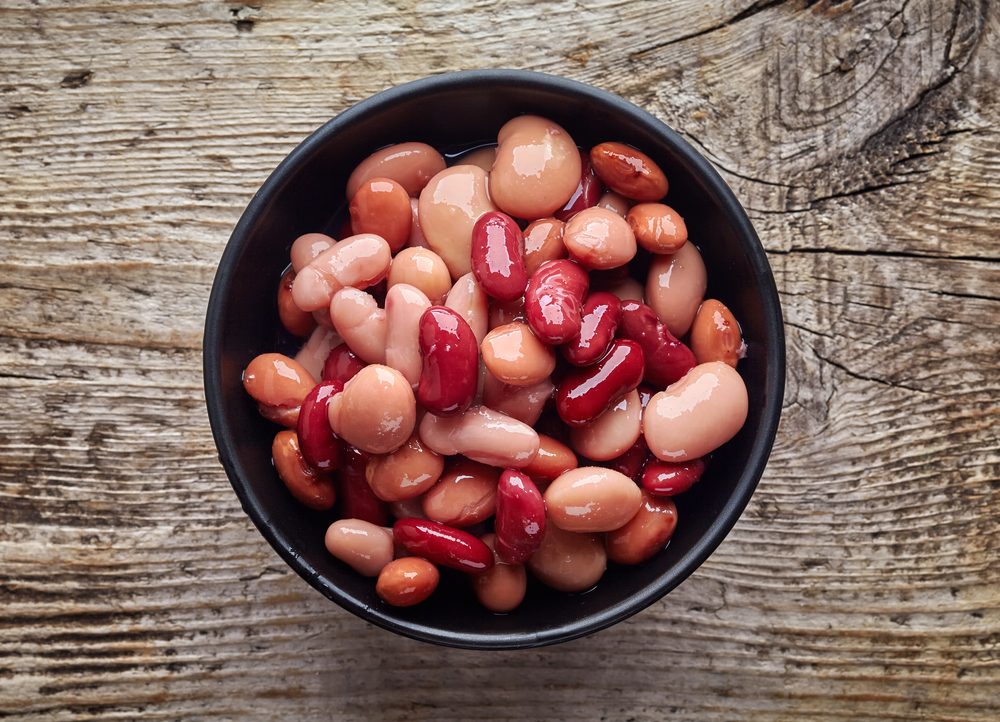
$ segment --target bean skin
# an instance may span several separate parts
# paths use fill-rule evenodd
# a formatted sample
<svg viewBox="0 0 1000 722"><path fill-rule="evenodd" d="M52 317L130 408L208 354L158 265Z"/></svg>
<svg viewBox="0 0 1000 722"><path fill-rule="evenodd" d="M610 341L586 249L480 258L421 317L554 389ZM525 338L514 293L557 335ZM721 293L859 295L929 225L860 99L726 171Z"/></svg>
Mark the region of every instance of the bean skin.
<svg viewBox="0 0 1000 722"><path fill-rule="evenodd" d="M338 496L340 503L339 515L343 518L360 519L384 528L389 521L389 506L374 494L366 479L366 467L369 461L369 455L354 447L346 447L343 456L343 463L339 473Z"/></svg>
<svg viewBox="0 0 1000 722"><path fill-rule="evenodd" d="M519 297L512 302L502 303L504 302L494 301L490 304L489 315L489 330L512 323L525 321L524 301L523 297Z"/></svg>
<svg viewBox="0 0 1000 722"><path fill-rule="evenodd" d="M345 385L343 392L334 396L329 402L328 411L330 425L334 432L348 443L368 453L383 454L392 452L404 444L413 432L416 419L416 403L409 382L397 371L386 366L374 364L364 368Z"/></svg>
<svg viewBox="0 0 1000 722"><path fill-rule="evenodd" d="M642 502L636 514L622 527L607 534L606 543L608 558L618 563L635 565L648 560L665 547L673 534L677 524L677 512L675 504L671 500L656 498L643 492Z"/></svg>
<svg viewBox="0 0 1000 722"><path fill-rule="evenodd" d="M629 392L614 405L587 425L571 428L570 436L573 449L582 456L595 461L608 461L616 459L629 450L641 436L641 409L638 392L634 390Z"/></svg>
<svg viewBox="0 0 1000 722"><path fill-rule="evenodd" d="M582 533L611 531L625 525L638 510L642 501L641 490L632 480L620 473L603 467L591 466L574 469L562 474L549 485L545 492L544 498L549 520L563 530Z"/></svg>
<svg viewBox="0 0 1000 722"><path fill-rule="evenodd" d="M582 592L594 587L606 571L607 556L603 540L600 535L568 532L550 524L547 528L540 548L527 562L527 568L542 583L556 590L566 592Z"/></svg>
<svg viewBox="0 0 1000 722"><path fill-rule="evenodd" d="M675 338L650 307L643 303L635 301L628 301L622 304L621 320L618 332L620 336L634 341L642 347L644 355L644 377L646 382L661 388L676 382L695 366L697 362L695 356L687 346Z"/></svg>
<svg viewBox="0 0 1000 722"><path fill-rule="evenodd" d="M640 434L632 446L621 455L606 462L605 466L617 471L639 483L642 477L643 470L652 456L645 441L644 437Z"/></svg>
<svg viewBox="0 0 1000 722"><path fill-rule="evenodd" d="M419 221L419 201L415 198L411 197L409 201L411 213L411 221L409 237L406 244L410 248L423 248L430 250Z"/></svg>
<svg viewBox="0 0 1000 722"><path fill-rule="evenodd" d="M422 369L416 396L422 406L432 414L441 415L459 414L468 409L476 395L479 370L479 351L472 329L462 316L448 307L434 306L424 312L419 321L419 345L422 356Z"/></svg>
<svg viewBox="0 0 1000 722"><path fill-rule="evenodd" d="M374 152L362 161L354 170L348 180L346 188L346 197L351 200L364 181L378 177L389 178L400 184L410 196L417 196L432 177L445 168L445 161L442 155L433 147L424 143L408 142L392 145Z"/></svg>
<svg viewBox="0 0 1000 722"><path fill-rule="evenodd" d="M564 378L556 393L556 410L563 422L571 426L583 426L595 419L641 383L644 366L642 348L633 341L619 339L613 342L607 355L597 364L572 371Z"/></svg>
<svg viewBox="0 0 1000 722"><path fill-rule="evenodd" d="M424 312L431 307L431 303L425 294L415 287L405 284L398 284L389 289L385 300L386 331L385 364L398 370L415 388L420 381L422 368L422 354L419 341L420 321Z"/></svg>
<svg viewBox="0 0 1000 722"><path fill-rule="evenodd" d="M507 564L522 564L539 549L546 530L546 506L541 494L529 476L517 469L506 469L500 476L496 489L496 518L495 522L496 540L495 550L499 559Z"/></svg>
<svg viewBox="0 0 1000 722"><path fill-rule="evenodd" d="M409 197L406 191L399 183L387 178L373 178L363 182L350 200L349 209L353 234L371 233L384 238L393 253L402 249L409 240L412 224L412 214Z"/></svg>
<svg viewBox="0 0 1000 722"><path fill-rule="evenodd" d="M305 337L310 334L317 324L311 313L301 310L294 302L291 289L295 278L295 272L289 268L282 276L279 282L277 301L279 319L283 327L291 334L298 337Z"/></svg>
<svg viewBox="0 0 1000 722"><path fill-rule="evenodd" d="M606 186L618 194L639 202L652 202L660 200L667 194L669 186L666 176L656 163L644 153L624 144L615 142L605 142L593 147L590 152L590 160L597 175Z"/></svg>
<svg viewBox="0 0 1000 722"><path fill-rule="evenodd" d="M490 212L481 216L476 222L472 231L471 256L472 271L483 290L490 296L504 302L512 301L523 295L528 279L524 261L524 243L521 231L514 219L502 212Z"/></svg>
<svg viewBox="0 0 1000 722"><path fill-rule="evenodd" d="M676 252L687 242L688 232L683 219L673 208L660 203L640 203L629 210L626 219L639 245L653 254L667 254Z"/></svg>
<svg viewBox="0 0 1000 722"><path fill-rule="evenodd" d="M739 325L731 312L724 304L714 299L707 299L702 303L697 312L691 330L691 349L699 364L714 361L720 361L736 368L739 361L745 354L746 348Z"/></svg>
<svg viewBox="0 0 1000 722"><path fill-rule="evenodd" d="M351 350L367 363L376 364L385 364L387 329L386 313L371 294L352 287L347 287L338 291L333 297L330 304L330 314L336 330Z"/></svg>
<svg viewBox="0 0 1000 722"><path fill-rule="evenodd" d="M578 467L578 461L572 449L553 437L543 434L539 434L539 450L534 459L526 466L521 469L527 474L539 485L553 480L565 472Z"/></svg>
<svg viewBox="0 0 1000 722"><path fill-rule="evenodd" d="M500 472L495 468L459 457L423 497L422 508L425 515L428 519L459 528L471 526L492 517L496 510L497 482Z"/></svg>
<svg viewBox="0 0 1000 722"><path fill-rule="evenodd" d="M420 194L419 211L420 224L429 247L445 261L454 280L472 271L471 260L472 230L477 220L485 213L498 210L487 189L487 174L480 168L468 165L457 165L446 169L435 175Z"/></svg>
<svg viewBox="0 0 1000 722"><path fill-rule="evenodd" d="M529 277L533 275L544 262L564 258L568 255L563 240L565 223L554 218L542 218L530 223L523 232L525 269Z"/></svg>
<svg viewBox="0 0 1000 722"><path fill-rule="evenodd" d="M295 431L283 430L276 435L272 444L272 459L278 475L295 499L311 509L323 511L333 508L336 498L335 488L331 478L308 465L302 456Z"/></svg>
<svg viewBox="0 0 1000 722"><path fill-rule="evenodd" d="M626 198L612 191L606 191L600 198L596 206L612 211L625 219L632 203Z"/></svg>
<svg viewBox="0 0 1000 722"><path fill-rule="evenodd" d="M654 256L649 268L646 286L646 301L673 335L679 338L685 335L690 328L698 308L704 297L707 285L707 274L704 263L698 250L693 243L687 242L674 254Z"/></svg>
<svg viewBox="0 0 1000 722"><path fill-rule="evenodd" d="M518 386L533 386L548 378L554 370L556 361L554 352L549 346L538 339L526 323L514 322L494 329L488 333L481 345L482 358L489 372L503 383Z"/></svg>
<svg viewBox="0 0 1000 722"><path fill-rule="evenodd" d="M456 164L469 165L474 165L489 173L493 167L496 157L496 145L488 145L468 152L464 154L457 159Z"/></svg>
<svg viewBox="0 0 1000 722"><path fill-rule="evenodd" d="M444 305L455 311L464 318L471 328L476 339L477 346L481 344L488 330L488 298L471 272L460 277L448 293Z"/></svg>
<svg viewBox="0 0 1000 722"><path fill-rule="evenodd" d="M344 239L319 255L298 273L292 287L294 301L303 311L314 311L328 306L335 293L346 286L363 289L380 282L387 274L391 259L391 251L387 242L379 236L372 234L361 234Z"/></svg>
<svg viewBox="0 0 1000 722"><path fill-rule="evenodd" d="M527 581L525 569L522 564L508 564L497 557L495 550L495 534L486 534L480 540L494 552L494 566L486 572L472 577L473 588L478 599L483 606L495 613L507 613L518 607L524 599Z"/></svg>
<svg viewBox="0 0 1000 722"><path fill-rule="evenodd" d="M623 301L633 300L642 301L645 293L643 285L633 278L629 277L608 283L603 283L599 286L595 286L595 290L605 291L611 293Z"/></svg>
<svg viewBox="0 0 1000 722"><path fill-rule="evenodd" d="M324 363L321 376L323 381L339 381L342 386L367 365L343 343L332 348L329 352Z"/></svg>
<svg viewBox="0 0 1000 722"><path fill-rule="evenodd" d="M494 560L492 551L476 537L466 532L434 521L408 518L398 520L393 527L394 540L406 549L407 553L427 559L435 564L452 568L469 573L479 573L487 570L493 566Z"/></svg>
<svg viewBox="0 0 1000 722"><path fill-rule="evenodd" d="M570 220L576 213L596 205L601 197L603 189L593 169L588 156L581 151L581 177L576 189L564 207L555 214L555 218L565 222Z"/></svg>
<svg viewBox="0 0 1000 722"><path fill-rule="evenodd" d="M629 224L614 212L601 208L595 207L581 211L568 221L564 230L564 244L571 258L587 268L596 269L610 269L624 266L635 256L637 249L636 240Z"/></svg>
<svg viewBox="0 0 1000 722"><path fill-rule="evenodd" d="M484 406L474 406L458 416L443 417L428 413L421 420L419 432L423 442L434 451L445 456L460 454L485 464L503 467L520 468L530 463L537 453L539 442L538 435L530 426Z"/></svg>
<svg viewBox="0 0 1000 722"><path fill-rule="evenodd" d="M589 295L582 308L580 333L562 347L563 357L575 366L586 366L597 362L605 355L615 336L621 317L621 303L617 297L608 292L594 292Z"/></svg>
<svg viewBox="0 0 1000 722"><path fill-rule="evenodd" d="M293 242L290 251L290 257L292 269L296 274L318 257L322 253L337 243L333 237L320 233L308 233L300 236Z"/></svg>
<svg viewBox="0 0 1000 722"><path fill-rule="evenodd" d="M313 388L302 403L297 425L297 434L301 452L305 460L309 465L322 472L330 472L339 468L341 461L341 450L342 444L330 428L327 409L329 400L343 389L343 384L338 381L326 381L318 384Z"/></svg>
<svg viewBox="0 0 1000 722"><path fill-rule="evenodd" d="M313 378L320 378L325 360L332 349L339 345L342 345L343 341L333 328L319 325L312 333L296 354L294 358L302 367L306 369Z"/></svg>
<svg viewBox="0 0 1000 722"><path fill-rule="evenodd" d="M504 383L488 372L485 375L482 403L493 410L522 422L530 426L534 425L543 412L546 402L550 399L555 388L550 378L547 377L532 386L516 386Z"/></svg>
<svg viewBox="0 0 1000 722"><path fill-rule="evenodd" d="M381 599L391 605L399 607L410 607L421 603L431 596L437 587L440 579L440 574L433 564L424 559L416 557L403 557L390 562L381 570L376 585L376 592Z"/></svg>
<svg viewBox="0 0 1000 722"><path fill-rule="evenodd" d="M640 479L643 487L650 495L668 497L677 495L688 491L695 483L699 481L705 470L706 466L704 459L698 458L683 462L669 462L653 459L646 466Z"/></svg>
<svg viewBox="0 0 1000 722"><path fill-rule="evenodd" d="M380 526L358 519L342 519L333 523L328 529L325 536L325 545L330 554L347 564L360 574L367 577L376 577L393 558L393 537L391 533Z"/></svg>
<svg viewBox="0 0 1000 722"><path fill-rule="evenodd" d="M365 471L365 477L369 486L377 498L387 502L396 502L421 496L436 484L444 469L444 459L421 442L419 436L414 433L402 447L388 454L372 456L368 461Z"/></svg>
<svg viewBox="0 0 1000 722"><path fill-rule="evenodd" d="M280 423L294 428L297 423L299 410L302 402L315 385L315 379L303 366L294 360L281 354L267 353L255 357L246 368L243 375L243 383L246 391L257 403L262 415L272 420L281 419ZM278 415L282 411L286 412Z"/></svg>
<svg viewBox="0 0 1000 722"><path fill-rule="evenodd" d="M529 281L525 295L525 309L527 321L538 338L551 345L559 345L573 338L580 332L582 307L589 285L589 278L585 270L571 261L562 259L543 263Z"/></svg>
<svg viewBox="0 0 1000 722"><path fill-rule="evenodd" d="M410 247L397 253L390 266L388 277L388 286L390 290L396 284L404 283L416 287L424 293L433 304L442 303L452 287L452 281L446 265L441 257L427 248L416 248Z"/></svg>

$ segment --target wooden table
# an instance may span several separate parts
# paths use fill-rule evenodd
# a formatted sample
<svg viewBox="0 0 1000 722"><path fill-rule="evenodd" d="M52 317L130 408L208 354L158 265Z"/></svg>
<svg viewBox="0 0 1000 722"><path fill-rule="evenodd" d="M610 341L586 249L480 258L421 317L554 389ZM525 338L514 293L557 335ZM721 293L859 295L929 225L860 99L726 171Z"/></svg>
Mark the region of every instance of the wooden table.
<svg viewBox="0 0 1000 722"><path fill-rule="evenodd" d="M522 2L258 0L247 6L212 1L4 0L0 13L0 497L0 716L27 720L142 719L754 719L996 720L1000 714L1000 447L998 391L1000 252L1000 7L988 0L636 2ZM487 654L441 649L381 632L329 603L285 567L244 516L218 462L204 409L200 349L203 315L215 267L232 228L257 186L302 137L350 104L392 84L456 68L518 66L576 78L621 94L671 124L715 163L747 207L768 251L786 312L789 367L783 420L771 463L748 510L715 555L675 592L643 614L593 637L538 651Z"/></svg>

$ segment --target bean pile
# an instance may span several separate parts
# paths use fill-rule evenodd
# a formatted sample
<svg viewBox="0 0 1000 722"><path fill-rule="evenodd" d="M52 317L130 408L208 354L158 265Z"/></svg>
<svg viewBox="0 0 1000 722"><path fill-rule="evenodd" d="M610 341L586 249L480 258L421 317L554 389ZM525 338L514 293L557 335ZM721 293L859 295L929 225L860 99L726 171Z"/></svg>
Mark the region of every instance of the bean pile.
<svg viewBox="0 0 1000 722"><path fill-rule="evenodd" d="M449 167L441 153L424 143L404 143L377 150L356 167L346 186L350 217L339 240L317 232L296 238L276 295L280 321L289 334L306 339L295 358L268 352L253 359L244 371L243 384L265 418L287 428L275 435L271 452L278 475L294 498L311 509L337 511L324 540L330 553L364 576L377 577L376 593L391 606L419 605L435 591L442 566L467 573L479 602L494 612L510 612L524 600L527 572L557 591L582 592L597 584L609 561L638 565L666 547L679 519L671 497L689 490L703 474L709 454L737 434L747 418L747 391L736 367L745 350L740 327L724 304L706 296L706 268L681 216L664 203L669 179L651 158L624 143L604 142L583 153L562 126L538 116L521 116L499 130L496 145L468 152ZM645 288L628 271L634 265L648 267Z"/></svg>

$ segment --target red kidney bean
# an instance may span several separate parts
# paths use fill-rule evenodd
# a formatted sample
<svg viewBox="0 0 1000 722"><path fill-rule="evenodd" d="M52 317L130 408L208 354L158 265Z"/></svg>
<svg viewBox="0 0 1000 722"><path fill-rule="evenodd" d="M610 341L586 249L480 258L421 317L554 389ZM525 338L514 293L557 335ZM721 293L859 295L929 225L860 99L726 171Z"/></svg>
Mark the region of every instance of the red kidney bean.
<svg viewBox="0 0 1000 722"><path fill-rule="evenodd" d="M458 414L468 409L476 395L479 370L479 353L477 341L470 326L461 315L449 308L441 306L433 306L421 315L419 326L419 341L423 362L417 394L417 399L424 408L437 416Z"/></svg>
<svg viewBox="0 0 1000 722"><path fill-rule="evenodd" d="M376 496L367 482L365 473L370 455L356 448L347 446L344 450L342 466L339 472L338 497L340 504L340 518L359 519L384 527L389 521L389 505Z"/></svg>
<svg viewBox="0 0 1000 722"><path fill-rule="evenodd" d="M324 363L321 376L323 381L339 381L342 386L367 365L343 343L331 349Z"/></svg>
<svg viewBox="0 0 1000 722"><path fill-rule="evenodd" d="M604 463L604 465L621 473L638 483L651 454L643 436L641 434L634 444L624 453L620 456Z"/></svg>
<svg viewBox="0 0 1000 722"><path fill-rule="evenodd" d="M556 409L561 419L570 426L582 426L590 422L620 400L624 395L637 387L641 381L644 367L643 352L638 343L620 339L613 342L607 355L597 364L573 371L560 384L556 394Z"/></svg>
<svg viewBox="0 0 1000 722"><path fill-rule="evenodd" d="M558 345L571 339L580 332L582 303L589 286L589 278L585 270L573 262L564 258L543 263L529 281L525 294L525 311L528 322L537 337L549 344Z"/></svg>
<svg viewBox="0 0 1000 722"><path fill-rule="evenodd" d="M330 427L327 408L330 398L344 389L340 381L330 381L317 384L310 392L302 403L297 425L297 432L302 455L310 465L323 472L329 472L337 469L341 462L341 443Z"/></svg>
<svg viewBox="0 0 1000 722"><path fill-rule="evenodd" d="M533 481L523 472L513 469L506 469L500 476L496 494L496 515L495 524L496 540L495 549L501 561L511 564L520 564L525 562L540 546L545 533L546 522L544 501Z"/></svg>
<svg viewBox="0 0 1000 722"><path fill-rule="evenodd" d="M316 320L310 312L302 311L294 302L292 295L292 287L295 277L295 271L289 268L280 278L277 300L279 319L283 327L291 334L298 337L307 337L317 325Z"/></svg>
<svg viewBox="0 0 1000 722"><path fill-rule="evenodd" d="M567 361L577 366L587 366L600 360L607 351L614 339L621 317L621 303L616 295L606 292L596 292L589 295L582 308L580 333L562 347L563 354Z"/></svg>
<svg viewBox="0 0 1000 722"><path fill-rule="evenodd" d="M471 573L483 572L494 565L493 552L481 540L469 533L437 522L412 518L397 520L393 527L394 539L405 548L409 554L425 558L436 564Z"/></svg>
<svg viewBox="0 0 1000 722"><path fill-rule="evenodd" d="M581 178L577 188L564 207L554 215L556 219L566 222L578 212L596 205L600 199L603 192L603 188L591 164L588 156L581 151Z"/></svg>
<svg viewBox="0 0 1000 722"><path fill-rule="evenodd" d="M675 338L648 305L635 301L627 301L622 304L621 320L618 330L619 336L635 341L642 346L645 360L645 380L654 386L665 387L677 381L697 364L695 356L687 346Z"/></svg>
<svg viewBox="0 0 1000 722"><path fill-rule="evenodd" d="M646 491L655 496L673 496L688 491L703 475L706 465L703 458L699 458L682 462L665 462L654 457L647 464L641 478L641 484Z"/></svg>
<svg viewBox="0 0 1000 722"><path fill-rule="evenodd" d="M528 279L524 261L524 243L521 230L511 217L499 211L485 213L476 222L472 231L471 261L473 273L483 289L489 296L505 302L512 301L523 295Z"/></svg>

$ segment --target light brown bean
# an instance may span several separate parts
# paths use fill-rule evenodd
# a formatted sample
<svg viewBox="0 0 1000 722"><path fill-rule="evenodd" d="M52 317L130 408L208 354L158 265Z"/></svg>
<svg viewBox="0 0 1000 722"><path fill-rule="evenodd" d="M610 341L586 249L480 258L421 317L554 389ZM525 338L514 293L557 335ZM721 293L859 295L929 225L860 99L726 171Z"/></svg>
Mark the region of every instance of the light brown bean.
<svg viewBox="0 0 1000 722"><path fill-rule="evenodd" d="M645 290L642 284L632 277L628 277L609 283L603 283L595 284L592 290L597 290L610 292L623 301L630 300L643 301Z"/></svg>
<svg viewBox="0 0 1000 722"><path fill-rule="evenodd" d="M414 430L416 418L416 401L410 384L398 371L383 365L372 364L362 369L348 381L342 392L332 397L328 404L328 414L332 430L348 443L364 451L374 454L385 454L396 450L408 440Z"/></svg>
<svg viewBox="0 0 1000 722"><path fill-rule="evenodd" d="M292 290L294 301L304 311L314 311L328 306L334 294L342 288L349 286L362 289L374 284L386 277L391 259L390 247L385 240L375 234L361 234L344 239L322 253L298 272Z"/></svg>
<svg viewBox="0 0 1000 722"><path fill-rule="evenodd" d="M444 459L421 442L419 437L415 432L402 447L388 454L371 456L366 466L365 477L374 494L383 501L392 502L403 501L421 496L437 482L444 470Z"/></svg>
<svg viewBox="0 0 1000 722"><path fill-rule="evenodd" d="M420 290L408 284L397 284L388 289L385 303L386 331L385 364L398 370L415 387L419 384L422 367L422 357L418 338L419 322L424 311L432 305L426 295Z"/></svg>
<svg viewBox="0 0 1000 722"><path fill-rule="evenodd" d="M612 191L606 191L599 200L596 206L613 212L625 218L631 206L630 200Z"/></svg>
<svg viewBox="0 0 1000 722"><path fill-rule="evenodd" d="M442 257L454 280L471 271L471 248L472 230L479 217L488 212L497 210L487 190L487 174L479 167L467 165L458 165L446 169L435 175L420 194L419 209L420 224L429 247Z"/></svg>
<svg viewBox="0 0 1000 722"><path fill-rule="evenodd" d="M641 433L642 410L638 391L634 390L627 394L616 404L585 426L570 428L570 438L573 449L579 454L594 461L607 461L619 457L635 444Z"/></svg>
<svg viewBox="0 0 1000 722"><path fill-rule="evenodd" d="M272 444L272 459L279 477L296 500L311 509L323 511L333 508L336 498L335 489L331 478L308 465L302 456L296 432L289 430L282 430L276 435Z"/></svg>
<svg viewBox="0 0 1000 722"><path fill-rule="evenodd" d="M647 560L663 549L671 537L677 525L677 507L671 499L651 496L643 491L643 500L638 512L626 525L607 534L606 545L608 556L612 561L623 564L638 564Z"/></svg>
<svg viewBox="0 0 1000 722"><path fill-rule="evenodd" d="M546 261L559 259L568 256L563 240L565 223L554 218L541 218L529 224L525 229L523 233L525 253L524 258L525 267L529 277Z"/></svg>
<svg viewBox="0 0 1000 722"><path fill-rule="evenodd" d="M641 491L634 481L617 471L603 467L590 466L574 469L563 473L550 484L544 494L548 516L552 523L562 529L574 532L602 532L614 530L626 524L638 510L641 503Z"/></svg>
<svg viewBox="0 0 1000 722"><path fill-rule="evenodd" d="M504 613L512 611L520 605L525 597L527 580L524 566L520 564L507 564L501 561L494 552L494 565L484 573L472 576L471 580L477 598L484 607L496 613ZM495 534L487 534L480 538L493 552L495 548Z"/></svg>
<svg viewBox="0 0 1000 722"><path fill-rule="evenodd" d="M564 244L571 257L587 268L596 269L611 269L627 264L635 255L637 250L636 241L632 231L627 222L614 212L598 207L592 207L579 212L566 224L563 237Z"/></svg>
<svg viewBox="0 0 1000 722"><path fill-rule="evenodd" d="M460 454L479 462L501 467L519 468L529 463L538 451L538 435L530 426L484 406L474 406L461 414L448 417L440 417L429 413L425 415L420 424L420 437L425 444L438 453L447 456Z"/></svg>
<svg viewBox="0 0 1000 722"><path fill-rule="evenodd" d="M432 177L445 168L445 161L439 152L431 146L424 143L414 142L406 142L389 146L376 151L363 160L354 170L348 180L346 190L347 199L351 199L364 181L377 177L386 177L398 182L410 196L417 196Z"/></svg>
<svg viewBox="0 0 1000 722"><path fill-rule="evenodd" d="M523 471L529 475L537 484L544 484L553 480L569 470L577 468L579 462L572 449L556 439L550 436L539 434L540 443L538 453L529 465L523 467Z"/></svg>
<svg viewBox="0 0 1000 722"><path fill-rule="evenodd" d="M371 294L351 287L346 287L338 291L333 297L330 304L330 315L336 330L350 349L366 363L384 364L386 360L387 330L387 322L386 311L378 306L377 302Z"/></svg>
<svg viewBox="0 0 1000 722"><path fill-rule="evenodd" d="M385 239L394 254L408 242L411 233L413 220L409 197L403 186L389 178L375 177L364 181L350 200L349 210L353 234L375 234Z"/></svg>
<svg viewBox="0 0 1000 722"><path fill-rule="evenodd" d="M697 312L691 328L690 346L698 363L706 363L712 361L720 361L736 369L739 360L746 354L746 348L739 325L732 313L723 303L714 299L707 299L702 303Z"/></svg>
<svg viewBox="0 0 1000 722"><path fill-rule="evenodd" d="M456 164L467 165L473 165L479 167L489 174L496 159L496 145L490 145L475 149L464 154L458 158Z"/></svg>
<svg viewBox="0 0 1000 722"><path fill-rule="evenodd" d="M434 486L423 496L422 507L426 518L459 528L470 526L484 521L495 514L496 504L496 493L500 470L494 467L464 459L460 459L449 467Z"/></svg>
<svg viewBox="0 0 1000 722"><path fill-rule="evenodd" d="M306 337L313 331L317 324L312 314L301 310L294 302L291 290L295 275L294 270L288 269L282 276L279 282L277 297L277 304L279 320L284 329L294 336L299 337Z"/></svg>
<svg viewBox="0 0 1000 722"><path fill-rule="evenodd" d="M598 582L606 570L607 557L603 541L599 534L582 534L566 531L550 523L546 525L546 531L539 549L527 561L526 566L539 581L559 591L570 592L580 592L588 590Z"/></svg>
<svg viewBox="0 0 1000 722"><path fill-rule="evenodd" d="M427 600L437 587L440 579L440 573L432 563L419 557L403 557L388 563L379 574L376 586L377 595L390 605L401 607L413 606Z"/></svg>
<svg viewBox="0 0 1000 722"><path fill-rule="evenodd" d="M488 331L488 298L471 272L457 279L446 297L445 306L455 311L466 320L473 332L478 344L481 344Z"/></svg>
<svg viewBox="0 0 1000 722"><path fill-rule="evenodd" d="M390 508L392 515L397 519L409 518L426 519L425 515L422 508L422 496L418 496L391 503ZM397 547L397 556L405 556L405 550L402 554L398 551L404 547Z"/></svg>
<svg viewBox="0 0 1000 722"><path fill-rule="evenodd" d="M426 248L406 248L399 252L392 261L388 276L388 288L401 283L409 284L421 290L434 305L442 302L452 287L452 281L445 262L434 252Z"/></svg>
<svg viewBox="0 0 1000 722"><path fill-rule="evenodd" d="M341 519L330 525L325 536L325 545L329 553L341 561L347 564L360 574L367 577L376 577L393 558L393 539L391 531L366 521L355 519Z"/></svg>
<svg viewBox="0 0 1000 722"><path fill-rule="evenodd" d="M419 200L411 197L409 200L411 212L411 218L410 233L406 245L411 248L429 248L421 227L419 220Z"/></svg>
<svg viewBox="0 0 1000 722"><path fill-rule="evenodd" d="M538 421L548 400L552 395L555 388L550 378L545 378L530 386L516 386L503 383L487 371L483 376L483 386L482 403L487 407L532 426Z"/></svg>
<svg viewBox="0 0 1000 722"><path fill-rule="evenodd" d="M243 384L246 391L258 404L262 414L271 420L293 428L297 423L299 407L316 383L315 378L298 362L284 355L275 353L266 353L255 357L248 365L243 374ZM285 411L283 415L275 415L280 411Z"/></svg>
<svg viewBox="0 0 1000 722"><path fill-rule="evenodd" d="M295 239L290 250L290 259L293 270L297 273L318 257L322 253L330 248L336 243L335 239L328 235L320 233L307 233Z"/></svg>
<svg viewBox="0 0 1000 722"><path fill-rule="evenodd" d="M654 256L649 268L646 287L646 302L675 337L683 337L690 328L697 310L703 299L707 285L707 272L700 253L693 243L687 242L675 254Z"/></svg>
<svg viewBox="0 0 1000 722"><path fill-rule="evenodd" d="M538 339L527 324L522 322L515 322L494 329L487 334L481 345L481 352L483 361L490 373L504 383L516 386L534 386L550 376L555 368L555 355L552 348Z"/></svg>
<svg viewBox="0 0 1000 722"><path fill-rule="evenodd" d="M674 253L687 242L688 234L684 220L673 208L661 203L641 203L634 206L628 211L626 219L639 245L652 253L661 254Z"/></svg>

